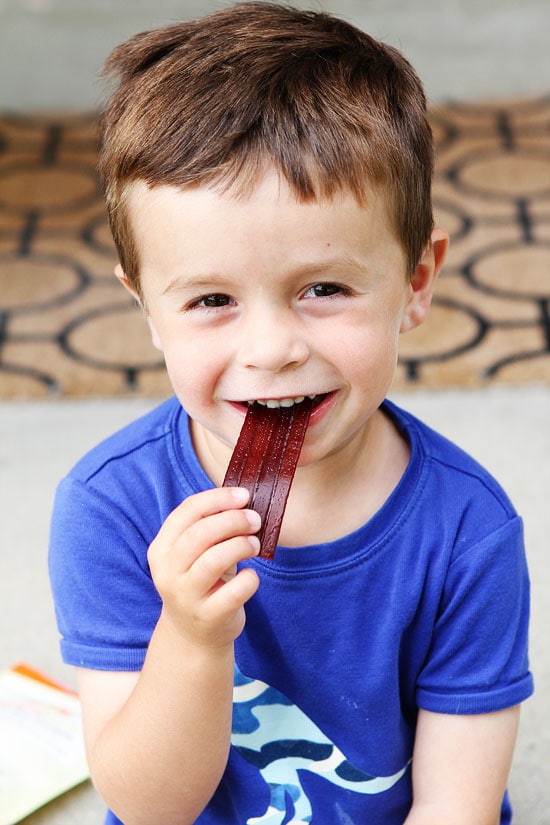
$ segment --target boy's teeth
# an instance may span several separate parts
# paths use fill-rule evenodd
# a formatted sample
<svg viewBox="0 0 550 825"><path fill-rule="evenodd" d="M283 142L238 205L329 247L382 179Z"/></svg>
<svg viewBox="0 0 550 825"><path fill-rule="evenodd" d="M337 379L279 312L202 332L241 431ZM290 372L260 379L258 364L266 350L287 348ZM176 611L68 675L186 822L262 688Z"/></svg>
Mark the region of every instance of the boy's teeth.
<svg viewBox="0 0 550 825"><path fill-rule="evenodd" d="M298 396L300 397L279 399L278 400L272 399L263 400L258 398L257 403L261 405L266 406L269 408L292 407L295 404L300 403L304 401L305 396Z"/></svg>

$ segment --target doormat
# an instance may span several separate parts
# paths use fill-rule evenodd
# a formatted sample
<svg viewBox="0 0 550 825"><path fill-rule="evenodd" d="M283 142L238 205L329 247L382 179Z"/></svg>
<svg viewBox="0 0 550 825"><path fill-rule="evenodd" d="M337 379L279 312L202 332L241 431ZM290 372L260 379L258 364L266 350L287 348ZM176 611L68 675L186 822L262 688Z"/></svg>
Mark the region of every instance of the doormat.
<svg viewBox="0 0 550 825"><path fill-rule="evenodd" d="M98 150L96 113L66 115L0 115L0 398L163 396L171 393L161 358L150 342L148 330L141 313L113 276L116 259L95 172ZM419 389L475 388L497 384L550 384L550 96L502 103L454 103L433 108L430 114L436 145L434 204L436 222L451 232L451 246L427 323L403 337L395 388L401 391Z"/></svg>

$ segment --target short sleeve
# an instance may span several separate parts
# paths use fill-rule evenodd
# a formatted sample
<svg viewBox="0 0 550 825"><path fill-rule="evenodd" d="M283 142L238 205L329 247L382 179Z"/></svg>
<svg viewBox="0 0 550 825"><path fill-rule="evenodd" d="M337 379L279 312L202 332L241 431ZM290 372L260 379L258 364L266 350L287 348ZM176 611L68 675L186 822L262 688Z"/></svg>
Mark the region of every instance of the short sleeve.
<svg viewBox="0 0 550 825"><path fill-rule="evenodd" d="M65 663L94 669L134 671L142 667L148 643L159 616L161 603L150 574L147 562L147 551L150 538L143 535L138 528L113 502L82 482L69 477L61 482L57 490L52 517L49 556L49 569L58 625L61 636L61 653Z"/></svg>
<svg viewBox="0 0 550 825"><path fill-rule="evenodd" d="M480 714L504 709L525 700L533 691L533 680L529 671L527 651L529 612L529 584L521 520L516 517L458 556L449 567L429 655L417 683L417 705L433 712L457 714Z"/></svg>

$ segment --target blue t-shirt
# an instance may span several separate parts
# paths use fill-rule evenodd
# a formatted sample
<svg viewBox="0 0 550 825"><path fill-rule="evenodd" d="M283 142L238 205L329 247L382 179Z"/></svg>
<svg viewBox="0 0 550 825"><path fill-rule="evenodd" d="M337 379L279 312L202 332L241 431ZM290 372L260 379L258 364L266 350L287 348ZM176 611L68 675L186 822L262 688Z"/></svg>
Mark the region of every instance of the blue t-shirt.
<svg viewBox="0 0 550 825"><path fill-rule="evenodd" d="M247 605L246 628L237 640L232 745L227 768L219 788L197 823L208 825L311 823L318 825L402 825L411 805L411 762L418 708L448 714L479 714L500 710L525 700L533 690L527 659L529 591L521 522L505 494L488 473L461 450L388 401L383 406L410 445L410 461L402 479L382 508L362 528L334 542L297 548L279 547L273 561L256 559L248 563L260 573L261 587ZM174 398L94 448L58 487L51 529L50 570L64 662L81 667L109 670L140 670L161 606L147 563L147 549L166 517L186 496L213 486L194 454L185 413ZM509 804L504 798L501 825L511 822ZM107 823L119 822L109 813Z"/></svg>

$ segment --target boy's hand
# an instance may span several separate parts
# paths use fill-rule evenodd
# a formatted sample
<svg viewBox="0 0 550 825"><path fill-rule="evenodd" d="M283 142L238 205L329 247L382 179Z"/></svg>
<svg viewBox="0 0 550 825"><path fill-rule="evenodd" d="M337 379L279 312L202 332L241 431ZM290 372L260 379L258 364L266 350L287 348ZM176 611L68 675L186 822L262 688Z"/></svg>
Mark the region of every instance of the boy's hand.
<svg viewBox="0 0 550 825"><path fill-rule="evenodd" d="M248 490L227 487L209 490L189 497L168 516L148 551L148 559L154 583L163 601L163 610L177 632L190 643L201 646L222 647L232 643L242 630L245 622L244 604L257 590L259 580L255 571L247 568L236 573L236 563L257 556L260 542L254 534L260 527L260 517L255 511L244 509L249 499Z"/></svg>

